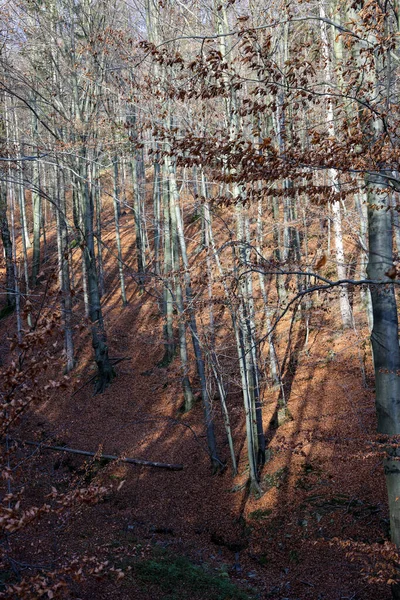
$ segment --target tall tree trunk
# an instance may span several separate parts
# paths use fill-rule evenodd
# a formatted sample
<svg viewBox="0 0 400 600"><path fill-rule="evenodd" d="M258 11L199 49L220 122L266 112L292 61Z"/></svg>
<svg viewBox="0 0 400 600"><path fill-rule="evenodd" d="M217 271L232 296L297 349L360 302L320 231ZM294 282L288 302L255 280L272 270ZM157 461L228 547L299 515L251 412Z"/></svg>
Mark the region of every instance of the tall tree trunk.
<svg viewBox="0 0 400 600"><path fill-rule="evenodd" d="M193 298L188 260L181 213L179 203L179 193L176 183L175 172L170 157L167 155L164 160L166 166L166 170L169 176L170 190L171 214L173 210L176 221L176 226L181 256L184 269L184 275L186 302L187 309L189 316L189 326L191 334L197 369L200 382L202 399L206 429L207 442L210 458L214 471L220 470L222 465L218 455L214 426L212 408L208 394L204 360L202 349L200 343L194 306L193 305Z"/></svg>
<svg viewBox="0 0 400 600"><path fill-rule="evenodd" d="M171 273L173 266L173 239L171 230L170 207L170 192L167 168L164 163L163 174L162 199L163 209L163 247L164 255L163 276L164 280L163 293L163 304L162 306L164 318L164 355L160 365L165 366L171 363L175 355L175 345L173 327L173 296L172 294L173 280Z"/></svg>
<svg viewBox="0 0 400 600"><path fill-rule="evenodd" d="M92 180L94 184L93 192L95 199L96 227L97 266L100 298L105 294L105 281L103 261L102 225L102 200L101 195L102 191L97 162L95 162L93 166L93 173Z"/></svg>
<svg viewBox="0 0 400 600"><path fill-rule="evenodd" d="M133 210L136 236L137 258L137 268L139 285L143 288L145 281L146 259L146 241L144 229L145 224L144 220L142 196L139 181L139 169L138 150L133 142L131 160L131 172L133 196ZM136 125L136 118L134 114L129 120L132 139L136 142L137 138Z"/></svg>
<svg viewBox="0 0 400 600"><path fill-rule="evenodd" d="M376 175L368 177L368 186L369 259L367 271L369 279L386 282L386 285L370 285L373 313L373 327L371 337L373 350L376 390L376 407L379 433L390 435L400 435L400 353L398 333L398 318L396 300L393 284L387 273L393 265L392 248L392 223L387 193L381 192L388 186L385 176ZM400 547L400 461L395 459L400 457L400 448L388 448L388 457L384 463L389 503L391 538L396 545Z"/></svg>
<svg viewBox="0 0 400 600"><path fill-rule="evenodd" d="M87 285L89 316L91 323L92 344L98 371L98 376L95 391L98 393L102 393L116 375L109 358L106 333L103 318L101 305L94 248L93 213L93 202L92 191L89 186L89 181L83 164L82 168L81 178L79 182L80 200L82 210L84 234L84 248L83 255L87 280Z"/></svg>
<svg viewBox="0 0 400 600"><path fill-rule="evenodd" d="M335 200L332 204L332 216L335 239L335 249L338 279L346 279L347 274L346 270L342 230L341 209L339 200ZM324 3L319 3L321 21L320 21L322 45L322 54L324 62L324 68L328 95L332 84L331 61L329 50L330 45L328 35L327 27L325 22L326 18ZM346 286L342 286L339 293L339 301L343 327L348 328L353 327L353 317L348 295L348 290ZM327 123L329 135L334 139L336 135L334 113L332 100L328 98L327 115ZM340 193L340 184L338 171L335 169L328 169L330 181L336 193Z"/></svg>
<svg viewBox="0 0 400 600"><path fill-rule="evenodd" d="M58 238L59 248L59 260L61 299L62 316L64 329L64 346L66 362L65 367L65 373L70 372L74 366L74 350L72 320L72 302L69 259L69 250L66 208L65 183L59 169L56 174L57 192L57 203L58 207L57 214L57 224L59 232Z"/></svg>
<svg viewBox="0 0 400 600"><path fill-rule="evenodd" d="M194 399L191 385L189 377L189 363L186 336L186 317L179 271L180 269L180 262L179 239L177 229L176 216L175 212L170 205L170 213L171 235L173 244L172 249L172 258L174 278L174 286L176 305L179 316L178 326L179 334L179 348L182 370L182 385L184 396L184 410L186 412L192 409L194 403Z"/></svg>
<svg viewBox="0 0 400 600"><path fill-rule="evenodd" d="M123 268L122 251L120 229L120 222L119 222L121 210L120 209L120 194L119 181L118 158L115 154L113 162L114 174L114 192L113 196L114 216L117 251L118 259L118 267L122 302L123 306L127 306L127 301Z"/></svg>
<svg viewBox="0 0 400 600"><path fill-rule="evenodd" d="M6 193L10 203L11 231L12 258L15 290L15 307L17 330L17 337L19 344L22 340L22 329L20 284L18 275L17 264L16 228L15 223L15 200L14 187L12 183L12 174L11 163L9 163L7 171L8 177L8 181L6 185ZM12 121L9 108L7 95L6 94L4 99L5 117L6 141L8 148L10 145L10 141L12 129L11 127Z"/></svg>
<svg viewBox="0 0 400 600"><path fill-rule="evenodd" d="M16 287L13 259L13 249L7 214L7 197L6 186L2 183L0 183L0 230L4 251L6 267L6 291L7 307L11 310L15 309L16 299L15 291Z"/></svg>
<svg viewBox="0 0 400 600"><path fill-rule="evenodd" d="M367 273L368 257L368 199L364 192L360 192L356 198L356 202L360 218L360 235L359 239L360 249L360 279L364 279ZM363 289L361 291L361 299L366 311L369 330L372 333L373 323L371 293L369 288Z"/></svg>
<svg viewBox="0 0 400 600"><path fill-rule="evenodd" d="M265 442L262 427L262 415L259 397L258 379L254 359L253 349L255 349L254 330L252 319L252 289L251 274L246 266L248 261L247 244L245 229L243 198L245 194L245 188L234 182L232 186L233 201L235 205L237 232L237 237L239 244L239 259L233 263L244 267L245 274L237 272L239 279L239 305L238 310L232 321L234 330L239 362L246 423L246 434L249 464L250 468L250 483L255 492L259 492L259 467L263 465L265 454ZM229 130L230 141L235 144L240 132L239 111L237 93L230 78L227 68L221 73L226 93L225 112ZM228 2L215 1L215 11L217 31L219 35L219 48L221 56L228 61L232 60L231 49L225 36L229 30L227 11ZM235 181L236 170L231 168L229 173L225 160L224 172Z"/></svg>
<svg viewBox="0 0 400 600"><path fill-rule="evenodd" d="M153 207L154 241L154 271L158 276L160 273L160 240L161 236L160 231L160 192L161 188L160 175L160 159L158 149L156 144L153 163L154 172L153 193Z"/></svg>
<svg viewBox="0 0 400 600"><path fill-rule="evenodd" d="M233 472L234 477L237 473L237 464L229 413L227 403L227 393L222 370L218 360L216 349L215 330L215 322L213 306L213 274L211 260L213 250L212 245L212 224L210 208L208 202L208 191L204 171L201 167L201 194L204 199L204 203L202 207L205 246L207 254L206 258L208 282L208 293L210 328L210 339L209 344L210 348L208 354L209 360L217 387L220 400L225 430L228 442L230 453Z"/></svg>
<svg viewBox="0 0 400 600"><path fill-rule="evenodd" d="M33 243L32 266L32 286L35 287L40 267L40 239L42 215L41 197L37 190L40 188L40 173L38 160L34 160L32 166L32 184L33 182L32 199L33 225ZM36 116L34 114L33 116L32 128L34 141L37 146L38 140L38 125ZM36 149L36 155L39 155L37 147Z"/></svg>

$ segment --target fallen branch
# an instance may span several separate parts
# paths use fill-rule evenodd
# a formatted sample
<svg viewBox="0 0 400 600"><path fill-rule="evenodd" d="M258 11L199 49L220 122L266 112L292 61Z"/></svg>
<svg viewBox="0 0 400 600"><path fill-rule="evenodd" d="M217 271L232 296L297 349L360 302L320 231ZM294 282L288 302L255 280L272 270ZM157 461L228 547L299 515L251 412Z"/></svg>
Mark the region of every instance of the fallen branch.
<svg viewBox="0 0 400 600"><path fill-rule="evenodd" d="M53 446L30 441L19 441L19 443L38 447L41 449L65 452L80 455L94 457L98 459L115 460L135 465L152 467L178 471L183 469L183 464L174 464L151 461L133 458L122 458L115 455L100 454L93 452L69 448L70 447L57 446Z"/></svg>

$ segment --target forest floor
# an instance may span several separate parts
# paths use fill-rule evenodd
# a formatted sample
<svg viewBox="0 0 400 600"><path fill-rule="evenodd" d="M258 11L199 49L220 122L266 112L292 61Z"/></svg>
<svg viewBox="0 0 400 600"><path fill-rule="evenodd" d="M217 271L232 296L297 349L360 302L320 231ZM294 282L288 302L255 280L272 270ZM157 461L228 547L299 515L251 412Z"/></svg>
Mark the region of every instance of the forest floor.
<svg viewBox="0 0 400 600"><path fill-rule="evenodd" d="M214 403L218 443L227 467L222 474L212 475L207 454L201 401L187 414L180 412L183 403L178 358L168 367L158 367L163 356L162 321L152 295L141 294L133 280L127 278L129 305L121 307L116 274L110 274L104 305L111 357L126 358L116 366L117 376L105 393L93 396L93 384L85 384L95 373L87 330L75 335L78 366L71 376L71 389L51 402L35 406L19 425L18 437L75 448L183 465L183 470L175 471L117 463L105 464L65 453L37 451L26 465L23 476L32 498L43 496L53 485L58 489L90 479L106 483L125 482L120 489L97 504L68 513L57 527L41 524L25 535L25 561L41 562L51 555L96 555L125 570L123 579L87 580L84 585L71 582L69 597L84 600L220 599L251 598L282 600L385 600L391 598L382 553L388 540L388 512L382 462L367 446L375 431L374 389L364 313L355 305L356 330L343 332L339 322L337 297L317 299L311 317L308 344L298 322L293 325L291 344L287 345L289 321L281 324L279 344L289 416L281 426L276 423L277 402L282 390L265 387L263 400L265 429L268 433L268 460L262 472L262 495L254 496L246 487L248 471L240 390L231 389L230 404L240 474L233 478L217 398ZM6 334L13 333L15 316L11 315L0 322L2 357L8 356Z"/></svg>

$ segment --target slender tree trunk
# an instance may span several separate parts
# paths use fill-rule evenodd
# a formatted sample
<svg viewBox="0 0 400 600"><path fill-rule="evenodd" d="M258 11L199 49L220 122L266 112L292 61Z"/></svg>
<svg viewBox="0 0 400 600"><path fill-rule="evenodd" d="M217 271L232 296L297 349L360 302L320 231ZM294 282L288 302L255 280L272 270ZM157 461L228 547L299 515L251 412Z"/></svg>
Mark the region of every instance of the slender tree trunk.
<svg viewBox="0 0 400 600"><path fill-rule="evenodd" d="M82 256L81 268L82 278L82 283L84 306L85 317L89 319L90 307L89 309L88 281L86 263L84 256L85 250L85 243L84 234L85 228L83 210L82 202L79 201L81 194L80 188L81 186L80 181L74 180L73 183L72 195L73 207L73 219L78 242L81 248ZM74 166L79 170L79 164Z"/></svg>
<svg viewBox="0 0 400 600"><path fill-rule="evenodd" d="M361 247L360 252L360 279L365 278L367 273L368 257L368 199L364 193L360 192L357 196L356 201L360 219L360 233L359 242ZM369 330L372 333L373 323L373 317L371 296L371 292L369 288L361 288L361 299L366 311Z"/></svg>
<svg viewBox="0 0 400 600"><path fill-rule="evenodd" d="M173 301L172 290L173 280L171 276L171 272L173 267L173 240L171 232L170 209L170 195L168 175L166 166L164 164L162 193L163 199L163 226L164 256L163 275L164 279L163 296L163 312L165 321L164 326L164 345L165 349L163 358L160 364L166 366L171 363L175 355L175 347L173 327Z"/></svg>
<svg viewBox="0 0 400 600"><path fill-rule="evenodd" d="M279 385L280 383L278 361L274 341L273 333L268 333L269 355L270 374L273 385ZM259 276L259 282L261 294L263 302L265 317L265 326L267 332L271 331L271 310L268 304L268 298L265 283L265 277L260 271ZM262 230L263 222L263 215L262 198L258 199L257 216L257 252L258 254L257 259L259 263L262 255L263 232Z"/></svg>
<svg viewBox="0 0 400 600"><path fill-rule="evenodd" d="M177 229L176 216L175 211L171 208L170 213L171 235L173 243L173 256L172 260L173 264L175 297L177 310L179 315L178 327L179 333L179 348L182 370L182 385L184 396L184 410L186 412L192 409L194 403L194 399L191 385L189 377L189 363L186 336L186 316L184 306L184 302L179 274L180 267L179 260L179 241Z"/></svg>
<svg viewBox="0 0 400 600"><path fill-rule="evenodd" d="M225 430L229 447L233 473L234 477L237 473L237 465L229 413L227 405L227 393L224 382L222 370L217 357L215 335L215 323L213 305L213 274L211 261L212 247L212 227L211 214L208 202L207 203L208 193L204 171L201 167L201 194L204 199L203 210L205 245L207 253L206 261L207 265L208 285L209 316L210 322L210 343L209 359L217 387L220 400Z"/></svg>
<svg viewBox="0 0 400 600"><path fill-rule="evenodd" d="M395 240L396 244L396 250L399 256L400 254L400 222L399 213L397 209L396 208L396 198L394 193L392 196L392 203L391 201L393 223L394 235Z"/></svg>
<svg viewBox="0 0 400 600"><path fill-rule="evenodd" d="M105 294L105 281L103 261L102 227L102 204L100 179L98 175L98 167L96 162L93 167L93 180L95 183L93 193L95 197L96 221L96 227L97 265L99 288L100 298Z"/></svg>
<svg viewBox="0 0 400 600"><path fill-rule="evenodd" d="M114 370L109 359L106 333L102 313L95 256L94 245L93 218L93 204L92 191L89 186L88 177L83 167L79 183L80 189L80 199L82 210L84 233L84 240L85 244L83 253L85 268L87 279L87 286L89 315L91 323L92 344L98 371L98 376L95 391L99 393L103 392L115 376ZM85 156L83 153L82 160Z"/></svg>
<svg viewBox="0 0 400 600"><path fill-rule="evenodd" d="M74 358L74 350L72 320L72 300L69 261L69 249L66 210L65 185L62 175L58 168L56 177L57 187L57 202L58 206L57 215L57 223L60 234L58 235L60 249L59 256L60 261L59 266L61 278L61 304L64 329L64 346L66 362L65 369L66 374L73 369L75 363Z"/></svg>
<svg viewBox="0 0 400 600"><path fill-rule="evenodd" d="M239 279L239 304L238 311L232 321L235 334L239 363L246 423L246 432L248 455L250 470L250 483L255 492L259 492L259 468L263 461L265 445L262 429L262 417L257 376L253 353L254 343L253 335L254 329L251 322L252 304L252 297L251 274L247 275L237 272ZM236 90L232 84L228 70L224 70L222 77L227 95L225 103L226 117L229 129L229 135L231 142L235 143L240 133L239 108ZM239 244L239 265L246 265L248 258L246 248L245 228L243 212L243 198L246 190L235 182L232 187L232 195L235 206L237 230L237 237ZM228 46L228 40L225 36L229 30L227 11L227 2L217 2L215 4L215 11L217 31L220 36L218 42L221 55L228 61L232 60L231 50ZM224 172L234 180L236 173L234 169L229 170L225 163ZM234 255L234 264L237 263Z"/></svg>
<svg viewBox="0 0 400 600"><path fill-rule="evenodd" d="M40 188L40 173L38 160L34 160L32 166L32 180L33 185L32 196L33 226L33 243L32 266L32 286L35 287L40 268L40 239L42 215L41 197L37 190ZM38 143L37 136L37 119L34 114L32 126L33 134L33 138L36 144ZM38 152L36 148L36 155L38 156Z"/></svg>
<svg viewBox="0 0 400 600"><path fill-rule="evenodd" d="M26 218L23 217L24 212L25 208L25 196L22 177L22 173L20 170L20 177L19 182L15 185L14 190L14 197L18 195L19 201L20 215L21 233L23 256L23 268L25 284L25 293L27 298L29 297L30 291L29 281L27 241L29 241L24 232L25 230ZM31 324L31 316L29 312L27 315L27 322L30 328Z"/></svg>
<svg viewBox="0 0 400 600"><path fill-rule="evenodd" d="M7 171L8 177L8 182L6 185L6 192L10 203L11 233L12 257L15 292L15 307L17 330L17 337L19 344L22 340L22 330L21 307L20 284L18 273L17 260L15 216L15 200L14 187L11 182L12 178L12 172L11 165L9 162ZM5 96L4 102L5 114L5 120L6 138L7 148L10 144L11 124L12 122L8 105L8 99L6 94Z"/></svg>
<svg viewBox="0 0 400 600"><path fill-rule="evenodd" d="M136 236L137 258L137 266L139 285L143 288L145 281L146 259L146 241L144 229L144 220L142 196L139 183L139 167L138 152L137 148L133 144L131 160L131 172L133 195L133 210ZM137 137L135 115L130 118L131 136L135 141Z"/></svg>
<svg viewBox="0 0 400 600"><path fill-rule="evenodd" d="M15 309L16 300L15 289L16 285L13 258L13 248L7 214L7 196L6 187L2 182L0 185L0 230L4 251L6 267L6 291L7 307L11 310Z"/></svg>
<svg viewBox="0 0 400 600"><path fill-rule="evenodd" d="M160 274L160 243L161 239L160 226L160 191L161 187L160 176L160 159L158 150L156 145L153 164L154 172L153 195L153 210L154 218L153 222L154 226L154 270L156 274Z"/></svg>
<svg viewBox="0 0 400 600"><path fill-rule="evenodd" d="M46 263L48 259L48 254L47 235L46 230L48 222L48 202L43 202L41 197L41 212L40 210L41 218L41 223L40 225L41 229L41 233L43 241L43 250L42 263ZM47 173L44 164L41 170L40 168L40 162L39 164L39 180L43 182L42 185L44 190L46 190L46 179ZM40 175L40 169L43 175Z"/></svg>
<svg viewBox="0 0 400 600"><path fill-rule="evenodd" d="M114 174L114 192L113 196L114 214L115 230L118 260L118 267L121 293L121 297L123 306L127 306L127 301L125 285L125 280L123 270L122 249L120 231L120 197L119 181L118 162L118 158L115 154L113 162Z"/></svg>
<svg viewBox="0 0 400 600"><path fill-rule="evenodd" d="M332 204L332 217L335 240L335 248L338 278L341 279L346 279L346 269L344 251L342 228L340 201L336 199ZM331 66L331 61L329 51L329 39L326 24L322 19L326 19L326 15L323 1L319 6L320 7L322 48L322 54L325 65L324 70L329 94L332 83ZM353 326L353 318L348 295L348 290L346 286L342 286L339 293L339 301L343 327L350 328ZM335 138L336 133L333 107L332 100L328 98L327 117L328 131L331 137ZM340 192L340 186L339 175L336 169L329 169L329 178L336 194Z"/></svg>
<svg viewBox="0 0 400 600"><path fill-rule="evenodd" d="M179 205L179 194L176 183L175 172L170 157L166 155L165 160L166 170L169 175L171 209L175 214L177 233L179 241L180 251L184 269L184 273L186 304L189 316L189 326L191 333L198 375L200 380L201 391L204 413L206 429L207 443L211 461L214 471L219 471L222 465L218 455L214 427L212 408L208 394L206 377L204 359L199 339L192 292L188 260L181 213Z"/></svg>

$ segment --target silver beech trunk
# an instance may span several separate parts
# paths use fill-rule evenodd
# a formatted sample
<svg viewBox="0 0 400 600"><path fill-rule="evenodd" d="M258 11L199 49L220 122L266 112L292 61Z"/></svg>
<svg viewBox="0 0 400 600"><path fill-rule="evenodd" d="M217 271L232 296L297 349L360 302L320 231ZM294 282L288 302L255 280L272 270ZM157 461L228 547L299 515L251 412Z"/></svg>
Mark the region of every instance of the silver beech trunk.
<svg viewBox="0 0 400 600"><path fill-rule="evenodd" d="M376 388L377 429L379 433L390 435L400 434L400 352L398 334L398 317L394 286L387 273L393 265L392 252L392 219L389 209L389 195L382 191L387 185L384 175L369 176L368 203L369 247L369 259L367 271L369 279L388 283L384 285L370 285L373 315L373 327L371 337L373 352ZM400 449L387 447L388 458L384 462L390 514L391 540L400 547L400 460Z"/></svg>

